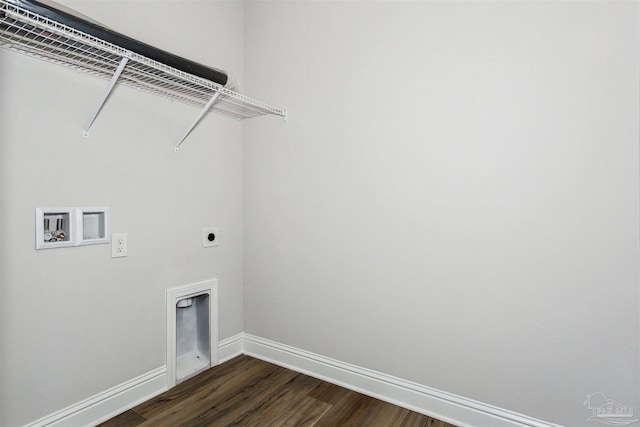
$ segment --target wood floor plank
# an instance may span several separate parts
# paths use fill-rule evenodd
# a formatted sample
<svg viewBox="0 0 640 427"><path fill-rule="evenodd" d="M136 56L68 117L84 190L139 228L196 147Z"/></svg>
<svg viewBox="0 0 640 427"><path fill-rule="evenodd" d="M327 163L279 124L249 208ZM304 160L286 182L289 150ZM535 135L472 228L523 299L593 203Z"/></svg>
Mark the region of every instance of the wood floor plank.
<svg viewBox="0 0 640 427"><path fill-rule="evenodd" d="M231 425L239 418L255 411L262 403L266 399L273 393L274 389L285 383L297 375L296 373L287 369L271 365L271 370L268 375L265 375L245 385L245 387L228 391L226 387L220 390L221 399L210 406L207 411L201 411L195 416L190 418L188 422L171 424L171 426L198 427L203 427L215 425Z"/></svg>
<svg viewBox="0 0 640 427"><path fill-rule="evenodd" d="M324 402L308 397L302 397L294 409L292 409L282 417L282 423L274 422L270 425L274 427L279 426L295 426L308 427L315 426L320 418L332 407Z"/></svg>
<svg viewBox="0 0 640 427"><path fill-rule="evenodd" d="M351 391L350 391L344 399L332 407L318 422L315 426L322 427L349 426L357 426L361 425L360 420L364 417L371 402L371 398L367 396Z"/></svg>
<svg viewBox="0 0 640 427"><path fill-rule="evenodd" d="M266 394L274 384L287 379L296 374L273 365L265 364L258 364L250 369L240 372L216 382L215 386L211 387L207 386L164 411L152 417L148 417L148 421L139 427L153 426L157 427L198 426L206 426L217 419L229 421L254 404L254 400L260 397L260 392Z"/></svg>
<svg viewBox="0 0 640 427"><path fill-rule="evenodd" d="M129 410L111 419L106 422L101 424L102 427L136 427L145 422L147 418L145 418L134 411L133 410Z"/></svg>
<svg viewBox="0 0 640 427"><path fill-rule="evenodd" d="M186 400L192 399L197 396L197 393L208 393L220 386L220 382L226 381L244 372L255 372L254 370L265 369L264 365L259 360L244 356L240 356L212 369L207 370L199 375L188 380L136 407L136 412L148 419L155 417L160 413L165 412L170 408L180 405Z"/></svg>
<svg viewBox="0 0 640 427"><path fill-rule="evenodd" d="M344 426L389 427L456 427L443 422L321 380L247 356L239 356L178 385L170 390L102 424L101 427L214 427L218 426L269 427L289 426L304 427L340 427Z"/></svg>
<svg viewBox="0 0 640 427"><path fill-rule="evenodd" d="M404 419L406 415L410 412L409 410L374 398L370 398L371 400L367 408L366 414L359 420L359 425L368 426L376 424L392 427L399 427L398 424L399 420Z"/></svg>
<svg viewBox="0 0 640 427"><path fill-rule="evenodd" d="M158 399L158 405L153 405L146 408L135 410L151 422L142 425L153 425L154 421L160 425L175 426L171 422L180 423L184 416L183 412L197 415L210 410L235 396L240 391L247 388L252 384L263 380L277 371L278 367L253 360L248 360L246 364L242 364L243 368L231 371L226 375L213 375L208 382L203 383L201 387L193 389L190 384L183 384L188 393L182 390L168 396L160 395ZM177 394L180 398L174 398ZM172 389L166 393L171 393Z"/></svg>
<svg viewBox="0 0 640 427"><path fill-rule="evenodd" d="M400 427L435 427L431 425L430 426L432 418L415 412L411 412L405 415L404 420L401 420Z"/></svg>
<svg viewBox="0 0 640 427"><path fill-rule="evenodd" d="M313 390L309 393L309 397L311 397L330 404L333 405L343 400L351 391L343 387L330 383L323 381Z"/></svg>
<svg viewBox="0 0 640 427"><path fill-rule="evenodd" d="M424 415L410 411L405 417L400 424L400 427L442 427L435 423L440 421Z"/></svg>
<svg viewBox="0 0 640 427"><path fill-rule="evenodd" d="M295 377L272 392L258 405L238 418L230 425L245 426L255 425L274 426L294 425L299 426L313 426L320 417L332 407L328 404L305 396L323 381L299 373Z"/></svg>
<svg viewBox="0 0 640 427"><path fill-rule="evenodd" d="M410 411L400 425L400 427L455 427L453 425L437 419L424 415L411 411Z"/></svg>

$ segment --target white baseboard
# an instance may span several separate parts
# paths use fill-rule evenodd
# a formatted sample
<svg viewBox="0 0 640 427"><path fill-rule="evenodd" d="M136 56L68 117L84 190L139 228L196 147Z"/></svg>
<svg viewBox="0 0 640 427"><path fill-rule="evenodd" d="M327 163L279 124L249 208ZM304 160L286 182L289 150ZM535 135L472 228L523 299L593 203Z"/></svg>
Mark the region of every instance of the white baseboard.
<svg viewBox="0 0 640 427"><path fill-rule="evenodd" d="M243 348L245 333L240 333L238 334L220 341L218 349L219 364L223 363L233 358L243 354Z"/></svg>
<svg viewBox="0 0 640 427"><path fill-rule="evenodd" d="M166 367L163 366L82 401L26 425L25 427L66 427L93 426L112 418L167 390L166 379ZM244 334L240 333L219 342L218 350L219 364L229 360L243 353Z"/></svg>
<svg viewBox="0 0 640 427"><path fill-rule="evenodd" d="M344 387L417 412L463 427L562 427L558 425L546 422L477 401L441 391L419 384L326 357L245 333L244 338L244 353L249 355Z"/></svg>
<svg viewBox="0 0 640 427"><path fill-rule="evenodd" d="M64 427L93 426L107 420L167 390L166 383L166 368L163 366L112 388L33 422L24 427L43 427L47 426Z"/></svg>
<svg viewBox="0 0 640 427"><path fill-rule="evenodd" d="M461 427L563 427L507 410L368 369L353 365L246 333L241 333L218 342L219 363L223 363L243 353L347 388L414 411L425 414ZM166 367L163 366L29 424L24 427L66 427L93 426L107 420L167 390L166 383Z"/></svg>

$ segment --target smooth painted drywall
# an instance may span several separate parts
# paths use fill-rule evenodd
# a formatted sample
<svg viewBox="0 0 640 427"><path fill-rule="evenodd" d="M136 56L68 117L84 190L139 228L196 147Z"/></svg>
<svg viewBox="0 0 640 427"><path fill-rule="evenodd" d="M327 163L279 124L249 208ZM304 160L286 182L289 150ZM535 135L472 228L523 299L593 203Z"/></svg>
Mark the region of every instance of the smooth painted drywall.
<svg viewBox="0 0 640 427"><path fill-rule="evenodd" d="M186 141L178 155L172 151L177 140L197 116L199 109L124 87L117 87L91 129L91 139L81 138L81 131L106 87L107 81L4 50L0 52L0 221L2 346L0 360L0 425L7 427L22 425L76 403L165 364L165 289L215 277L219 279L219 337L223 339L243 331L242 248L242 124L219 115L207 115ZM244 6L242 2L194 1L167 2L103 1L63 2L117 30L164 49L211 66L220 67L242 77L243 67ZM128 258L112 259L110 244L35 251L34 211L36 206L109 206L112 232L128 232ZM220 247L202 248L202 227L220 227Z"/></svg>
<svg viewBox="0 0 640 427"><path fill-rule="evenodd" d="M289 121L276 127L262 118L246 123L244 151L244 247L245 329L248 333L569 427L587 424L591 411L582 404L589 393L600 392L628 407L639 408L638 249L638 2L274 2L248 1L245 7L246 90L254 96L279 103L289 109Z"/></svg>

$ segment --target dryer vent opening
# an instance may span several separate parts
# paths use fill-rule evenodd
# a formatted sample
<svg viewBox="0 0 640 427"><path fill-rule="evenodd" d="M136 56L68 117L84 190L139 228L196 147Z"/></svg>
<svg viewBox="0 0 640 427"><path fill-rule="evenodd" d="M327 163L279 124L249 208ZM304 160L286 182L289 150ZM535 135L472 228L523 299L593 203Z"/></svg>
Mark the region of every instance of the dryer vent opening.
<svg viewBox="0 0 640 427"><path fill-rule="evenodd" d="M210 299L208 293L182 299L176 304L176 382L178 383L199 373L211 367L211 352L209 306Z"/></svg>
<svg viewBox="0 0 640 427"><path fill-rule="evenodd" d="M217 298L217 279L206 281L166 290L167 325L167 386L170 388L183 381L194 376L207 369L218 364Z"/></svg>

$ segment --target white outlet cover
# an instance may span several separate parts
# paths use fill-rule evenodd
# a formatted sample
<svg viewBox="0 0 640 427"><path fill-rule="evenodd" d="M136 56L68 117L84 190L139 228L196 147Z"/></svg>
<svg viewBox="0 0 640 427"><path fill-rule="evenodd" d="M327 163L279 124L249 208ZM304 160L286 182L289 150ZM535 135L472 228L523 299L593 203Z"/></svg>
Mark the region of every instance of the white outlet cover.
<svg viewBox="0 0 640 427"><path fill-rule="evenodd" d="M121 257L128 257L128 238L127 233L114 233L111 240L112 252L112 258Z"/></svg>
<svg viewBox="0 0 640 427"><path fill-rule="evenodd" d="M218 227L207 227L203 229L203 247L206 247L219 246L219 239L220 241ZM213 234L213 240L210 240L210 234Z"/></svg>

